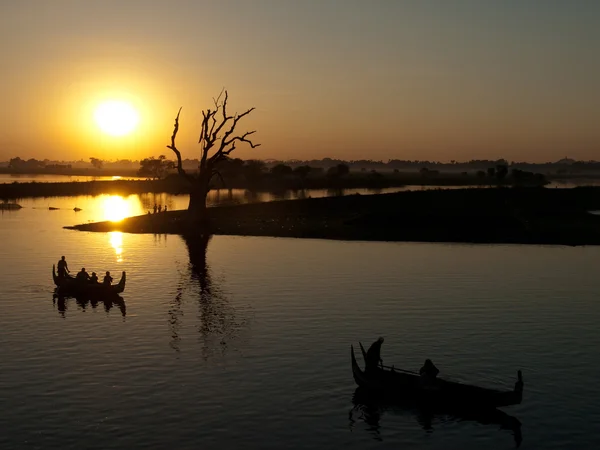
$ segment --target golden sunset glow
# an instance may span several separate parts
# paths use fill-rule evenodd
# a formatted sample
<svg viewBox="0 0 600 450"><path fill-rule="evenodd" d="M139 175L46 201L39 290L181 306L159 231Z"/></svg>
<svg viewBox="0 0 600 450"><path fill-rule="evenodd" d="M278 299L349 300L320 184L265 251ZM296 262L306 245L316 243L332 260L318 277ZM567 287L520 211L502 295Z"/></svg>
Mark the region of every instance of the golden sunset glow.
<svg viewBox="0 0 600 450"><path fill-rule="evenodd" d="M131 215L130 206L126 200L119 196L114 195L105 198L102 206L104 214L104 219L109 221L118 222Z"/></svg>
<svg viewBox="0 0 600 450"><path fill-rule="evenodd" d="M122 262L122 257L123 247L122 249L123 241L123 234L120 232L109 232L109 241L111 245L114 249L117 257L117 262Z"/></svg>
<svg viewBox="0 0 600 450"><path fill-rule="evenodd" d="M134 131L139 122L139 114L131 104L123 101L111 100L102 103L98 105L94 112L94 118L99 128L105 133L112 136L124 136Z"/></svg>

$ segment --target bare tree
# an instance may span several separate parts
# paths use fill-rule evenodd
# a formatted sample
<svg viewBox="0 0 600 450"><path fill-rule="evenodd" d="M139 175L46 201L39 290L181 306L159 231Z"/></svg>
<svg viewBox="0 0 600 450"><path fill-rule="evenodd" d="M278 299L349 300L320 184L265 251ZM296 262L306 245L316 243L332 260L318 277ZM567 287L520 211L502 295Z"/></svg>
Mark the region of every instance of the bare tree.
<svg viewBox="0 0 600 450"><path fill-rule="evenodd" d="M190 184L190 202L187 210L198 218L207 219L206 198L212 187L211 181L216 177L222 178L218 170L219 164L223 161L228 159L230 154L236 149L236 143L246 143L253 149L260 145L252 142L249 138L256 130L240 134L236 133L236 128L240 120L251 113L255 108L253 107L240 114L227 115L228 92L224 89L214 101L214 109L208 109L202 112L203 116L199 140L201 154L197 173L188 173L183 169L181 154L176 145L176 139L179 127L180 108L175 119L174 128L171 138L171 144L166 146L173 151L177 158L177 171Z"/></svg>

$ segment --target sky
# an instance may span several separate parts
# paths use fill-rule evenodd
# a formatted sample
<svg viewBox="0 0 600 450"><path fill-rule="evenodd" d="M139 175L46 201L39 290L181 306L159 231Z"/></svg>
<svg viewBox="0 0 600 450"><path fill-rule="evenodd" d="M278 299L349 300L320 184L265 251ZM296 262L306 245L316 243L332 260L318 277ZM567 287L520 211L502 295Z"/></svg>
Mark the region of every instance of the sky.
<svg viewBox="0 0 600 450"><path fill-rule="evenodd" d="M199 157L198 137L201 114L224 87L229 91L231 112L257 108L239 124L239 132L257 129L254 141L262 144L257 149L239 148L236 156L245 159L362 159L459 160L504 158L517 161L553 161L566 156L577 159L600 159L600 28L600 2L593 0L247 0L24 0L0 2L0 161L13 157L68 160L95 157L112 160L166 155L175 113L182 107L178 146L185 158ZM94 109L104 100L128 101L139 113L139 124L132 133L118 137L107 135L94 122Z"/></svg>

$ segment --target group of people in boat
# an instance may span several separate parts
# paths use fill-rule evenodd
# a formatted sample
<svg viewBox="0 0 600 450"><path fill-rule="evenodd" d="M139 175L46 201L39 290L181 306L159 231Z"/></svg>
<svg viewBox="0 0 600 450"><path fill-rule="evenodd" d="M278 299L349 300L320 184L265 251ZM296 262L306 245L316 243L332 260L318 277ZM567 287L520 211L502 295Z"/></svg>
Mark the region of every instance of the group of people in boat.
<svg viewBox="0 0 600 450"><path fill-rule="evenodd" d="M96 272L92 272L91 275L87 272L85 268L83 268L75 275L75 280L82 283L86 283L99 284L99 279ZM63 278L67 276L70 272L65 256L62 256L57 264L58 276L59 278ZM105 285L110 286L113 280L112 276L111 276L109 271L105 271L107 272L103 278L102 284Z"/></svg>
<svg viewBox="0 0 600 450"><path fill-rule="evenodd" d="M383 365L383 362L381 358L381 347L384 341L383 337L380 337L371 345L366 354L366 373L372 373L377 369L380 364ZM438 368L433 363L431 359L426 359L419 371L420 379L422 387L427 387L434 386L439 372Z"/></svg>

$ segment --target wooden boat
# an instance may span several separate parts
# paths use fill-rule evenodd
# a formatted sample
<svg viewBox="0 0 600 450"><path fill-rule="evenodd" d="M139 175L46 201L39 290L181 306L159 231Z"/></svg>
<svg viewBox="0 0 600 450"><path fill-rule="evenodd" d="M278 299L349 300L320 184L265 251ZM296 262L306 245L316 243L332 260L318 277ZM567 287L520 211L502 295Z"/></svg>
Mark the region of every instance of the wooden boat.
<svg viewBox="0 0 600 450"><path fill-rule="evenodd" d="M81 296L85 297L115 295L122 293L125 289L126 277L125 271L123 271L120 281L116 284L107 286L99 283L80 282L70 275L62 278L58 277L55 269L55 265L52 266L52 274L54 282L57 287L57 294L61 296L69 296L74 297Z"/></svg>
<svg viewBox="0 0 600 450"><path fill-rule="evenodd" d="M0 210L18 210L22 208L22 206L18 204L14 203L8 203L4 202L6 203L0 203Z"/></svg>
<svg viewBox="0 0 600 450"><path fill-rule="evenodd" d="M522 373L518 370L518 378L513 390L505 391L474 386L441 379L436 379L434 383L425 386L418 374L393 367L379 366L370 373L362 370L356 360L353 346L351 346L351 360L354 379L358 386L365 388L375 394L382 394L387 396L436 405L436 404L453 405L460 408L493 408L520 404L522 400L523 386ZM366 353L361 343L360 346L366 364Z"/></svg>

